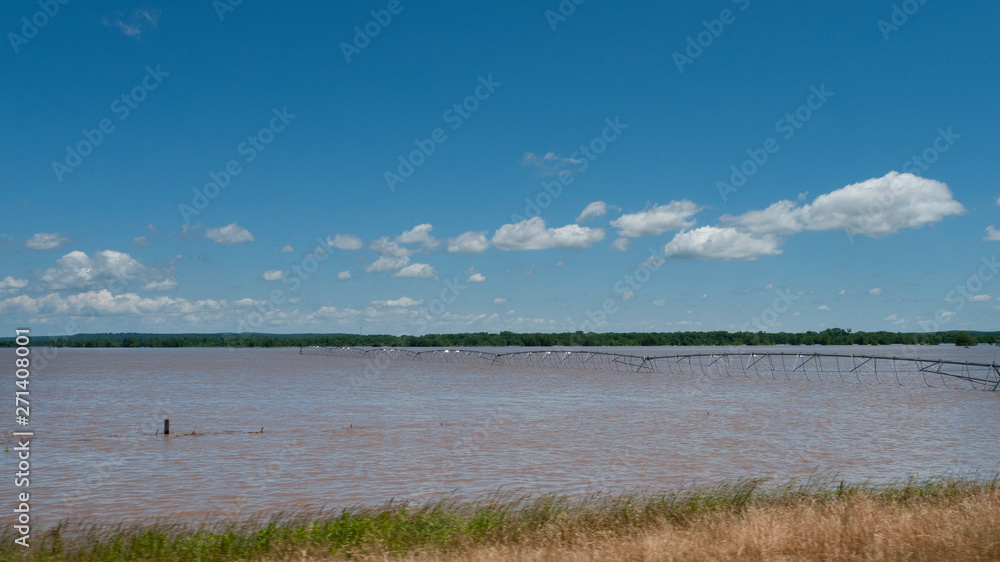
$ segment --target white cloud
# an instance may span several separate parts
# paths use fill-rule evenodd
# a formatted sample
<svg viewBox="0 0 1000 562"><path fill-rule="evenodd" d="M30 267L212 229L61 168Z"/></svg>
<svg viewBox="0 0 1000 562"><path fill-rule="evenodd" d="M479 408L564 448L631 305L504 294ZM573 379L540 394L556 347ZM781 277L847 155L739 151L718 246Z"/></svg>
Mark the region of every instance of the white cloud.
<svg viewBox="0 0 1000 562"><path fill-rule="evenodd" d="M575 222L580 223L592 218L601 216L607 213L608 209L608 205L603 201L596 201L587 205L577 218Z"/></svg>
<svg viewBox="0 0 1000 562"><path fill-rule="evenodd" d="M614 227L619 229L619 236L632 238L647 236L656 236L668 231L673 231L691 227L696 223L688 219L702 210L703 208L688 200L674 201L666 205L655 205L647 210L621 216L610 223Z"/></svg>
<svg viewBox="0 0 1000 562"><path fill-rule="evenodd" d="M395 239L401 243L415 243L428 250L435 250L442 242L435 238L430 234L433 228L431 224L421 224L408 231L404 232Z"/></svg>
<svg viewBox="0 0 1000 562"><path fill-rule="evenodd" d="M330 318L338 316L337 313L338 309L333 306L321 306L316 312L312 313L311 318Z"/></svg>
<svg viewBox="0 0 1000 562"><path fill-rule="evenodd" d="M738 259L750 261L758 259L761 255L771 255L780 254L779 239L774 236L755 236L730 227L723 228L711 226L706 226L678 233L664 248L664 252L667 257L702 259Z"/></svg>
<svg viewBox="0 0 1000 562"><path fill-rule="evenodd" d="M236 223L232 223L223 227L207 229L205 233L208 238L217 243L229 246L238 246L254 241L254 238L250 231Z"/></svg>
<svg viewBox="0 0 1000 562"><path fill-rule="evenodd" d="M608 246L609 250L621 252L626 252L629 248L631 244L629 238L619 237Z"/></svg>
<svg viewBox="0 0 1000 562"><path fill-rule="evenodd" d="M392 257L406 257L416 252L415 251L399 245L396 241L389 241L388 237L382 237L371 242L370 248L381 256Z"/></svg>
<svg viewBox="0 0 1000 562"><path fill-rule="evenodd" d="M282 253L294 253L294 248L290 245L286 244L280 251Z"/></svg>
<svg viewBox="0 0 1000 562"><path fill-rule="evenodd" d="M719 220L725 224L737 227L741 230L755 234L791 234L801 232L804 227L801 220L801 210L795 202L784 200L773 204L765 210L749 211L737 216L723 215Z"/></svg>
<svg viewBox="0 0 1000 562"><path fill-rule="evenodd" d="M837 296L846 296L846 291L847 290L844 289L840 290Z"/></svg>
<svg viewBox="0 0 1000 562"><path fill-rule="evenodd" d="M132 243L133 249L136 249L150 246L152 243L151 237L147 236L134 237Z"/></svg>
<svg viewBox="0 0 1000 562"><path fill-rule="evenodd" d="M869 290L869 295L877 296L882 294L883 290L880 288L872 288L874 289Z"/></svg>
<svg viewBox="0 0 1000 562"><path fill-rule="evenodd" d="M90 256L80 251L74 251L66 254L57 261L57 266L41 273L41 279L49 288L53 290L91 288L117 280L122 282L146 276L147 271L139 262L127 254L111 250L103 250Z"/></svg>
<svg viewBox="0 0 1000 562"><path fill-rule="evenodd" d="M470 283L475 283L484 282L486 279L486 277L480 273L477 272L472 274L466 281Z"/></svg>
<svg viewBox="0 0 1000 562"><path fill-rule="evenodd" d="M572 224L557 228L546 228L544 220L540 217L533 218L513 224L505 224L496 231L492 239L492 244L499 249L507 251L536 250L552 248L562 248L580 250L590 247L594 243L603 239L606 233L601 229L596 229Z"/></svg>
<svg viewBox="0 0 1000 562"><path fill-rule="evenodd" d="M993 298L988 294L978 294L980 295L975 295L969 298L969 301L974 302L982 302L989 301Z"/></svg>
<svg viewBox="0 0 1000 562"><path fill-rule="evenodd" d="M153 297L142 297L133 293L125 293L114 295L107 289L97 290L63 296L53 293L37 298L31 298L24 295L0 301L0 313L18 312L27 314L106 315L169 315L186 314L219 308L220 302L211 300L192 302L182 298L173 298L165 296Z"/></svg>
<svg viewBox="0 0 1000 562"><path fill-rule="evenodd" d="M421 269L416 263L414 266L407 267L410 263L409 255L413 254L415 251L399 245L397 242L389 240L388 237L382 237L371 242L370 248L379 254L380 256L375 262L365 267L365 270L369 272L380 272L390 270L408 270L406 274L396 275L403 277L413 277L413 274Z"/></svg>
<svg viewBox="0 0 1000 562"><path fill-rule="evenodd" d="M820 305L818 308L818 310L823 311L830 311L831 309L829 306L825 305Z"/></svg>
<svg viewBox="0 0 1000 562"><path fill-rule="evenodd" d="M36 233L29 239L24 242L24 246L33 250L42 250L59 249L72 239L59 233Z"/></svg>
<svg viewBox="0 0 1000 562"><path fill-rule="evenodd" d="M447 242L447 252L452 253L461 253L478 254L483 252L490 247L490 243L486 235L486 231L470 231L462 234L454 238L449 238Z"/></svg>
<svg viewBox="0 0 1000 562"><path fill-rule="evenodd" d="M343 271L339 272L337 276L337 279L343 281L347 280L351 278L351 273L348 269Z"/></svg>
<svg viewBox="0 0 1000 562"><path fill-rule="evenodd" d="M542 156L529 152L524 154L522 161L523 165L537 168L542 176L548 176L557 175L564 171L569 172L575 170L582 162L576 159L560 157L551 151Z"/></svg>
<svg viewBox="0 0 1000 562"><path fill-rule="evenodd" d="M500 297L498 297L493 299L493 301L492 301L494 305L500 305L504 304L509 301L508 300L508 299Z"/></svg>
<svg viewBox="0 0 1000 562"><path fill-rule="evenodd" d="M20 279L16 279L10 276L6 276L3 280L0 280L0 295L12 293L15 293L27 286L30 283L26 280Z"/></svg>
<svg viewBox="0 0 1000 562"><path fill-rule="evenodd" d="M263 280L268 281L275 281L283 279L283 270L269 270L264 272L262 276Z"/></svg>
<svg viewBox="0 0 1000 562"><path fill-rule="evenodd" d="M424 278L437 279L437 273L433 267L428 264L414 263L401 269L393 275L393 277L410 278Z"/></svg>
<svg viewBox="0 0 1000 562"><path fill-rule="evenodd" d="M657 299L652 301L652 304L657 307L661 307L661 308L666 306L666 301L661 299Z"/></svg>
<svg viewBox="0 0 1000 562"><path fill-rule="evenodd" d="M631 300L635 298L635 293L630 291L625 291L622 295L623 300Z"/></svg>
<svg viewBox="0 0 1000 562"><path fill-rule="evenodd" d="M327 245L334 247L341 250L360 250L363 246L363 241L358 237L352 234L343 234L337 233L332 239L327 235L326 241Z"/></svg>
<svg viewBox="0 0 1000 562"><path fill-rule="evenodd" d="M397 270L406 266L410 261L408 257L404 256L400 257L382 256L372 263L364 267L365 271L372 273L376 273L389 270Z"/></svg>
<svg viewBox="0 0 1000 562"><path fill-rule="evenodd" d="M995 242L1000 241L1000 230L995 228L990 224L986 229L986 234L983 238L983 241L993 241Z"/></svg>
<svg viewBox="0 0 1000 562"><path fill-rule="evenodd" d="M152 292L157 291L166 291L173 290L177 285L177 281L174 279L164 279L157 281L150 281L144 284L142 288L143 290Z"/></svg>
<svg viewBox="0 0 1000 562"><path fill-rule="evenodd" d="M177 286L177 281L174 275L174 261L160 267L146 267L128 254L111 250L96 252L90 255L77 250L69 253L58 259L55 266L45 270L39 276L47 288L54 290L112 288L123 291L134 287L133 282L140 282L144 291L169 291Z"/></svg>
<svg viewBox="0 0 1000 562"><path fill-rule="evenodd" d="M817 231L844 230L852 234L862 234L872 238L884 237L905 228L919 228L942 220L948 216L965 214L965 208L954 199L948 186L942 182L893 171L880 178L873 178L818 196L812 203L800 206L792 201L780 201L761 211L750 211L738 216L723 215L721 221L753 234L791 234L807 230Z"/></svg>
<svg viewBox="0 0 1000 562"><path fill-rule="evenodd" d="M423 303L422 299L418 300L405 296L395 300L387 300L373 301L371 305L377 306L400 307L408 307L417 306Z"/></svg>
<svg viewBox="0 0 1000 562"><path fill-rule="evenodd" d="M907 173L891 172L885 176L850 185L830 193L819 196L813 203L804 207L805 223L809 230L830 230L849 229L853 232L876 238L897 232L904 228L920 228L927 224L937 222L950 215L960 215L965 213L965 208L953 199L951 191L946 184Z"/></svg>

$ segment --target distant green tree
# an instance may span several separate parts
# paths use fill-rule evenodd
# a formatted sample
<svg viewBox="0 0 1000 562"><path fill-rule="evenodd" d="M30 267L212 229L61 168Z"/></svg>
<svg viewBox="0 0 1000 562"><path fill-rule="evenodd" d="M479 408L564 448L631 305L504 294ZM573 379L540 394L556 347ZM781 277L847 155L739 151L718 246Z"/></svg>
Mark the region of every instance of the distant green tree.
<svg viewBox="0 0 1000 562"><path fill-rule="evenodd" d="M970 334L966 331L960 331L955 334L954 342L956 346L961 346L967 348L971 346L976 346L978 343L977 339Z"/></svg>

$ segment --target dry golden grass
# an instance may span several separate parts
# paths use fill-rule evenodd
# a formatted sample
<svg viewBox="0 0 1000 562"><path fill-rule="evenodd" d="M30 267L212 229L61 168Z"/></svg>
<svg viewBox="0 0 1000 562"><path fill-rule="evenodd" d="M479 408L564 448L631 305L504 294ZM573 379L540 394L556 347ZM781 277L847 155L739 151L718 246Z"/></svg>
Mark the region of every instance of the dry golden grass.
<svg viewBox="0 0 1000 562"><path fill-rule="evenodd" d="M343 560L378 561L519 561L818 560L904 560L909 561L1000 560L1000 477L987 482L943 480L875 488L862 485L833 485L811 482L764 488L761 478L687 492L572 498L555 495L520 498L493 497L471 503L445 501L421 506L398 504L321 514L278 515L267 521L230 522L192 528L179 524L147 527L68 523L38 534L29 553L13 545L11 531L0 530L0 560L65 561L173 560L281 562Z"/></svg>
<svg viewBox="0 0 1000 562"><path fill-rule="evenodd" d="M879 560L932 561L969 560L1000 561L1000 490L995 488L953 497L930 497L895 502L860 492L832 502L809 497L775 505L750 506L744 509L707 512L683 521L660 520L643 529L606 529L580 526L578 522L545 526L517 542L491 541L435 550L423 550L396 557L375 547L351 555L349 560L378 561L557 561L576 562L591 561L754 560L829 560L834 561ZM330 556L302 550L270 560L293 561L344 560L345 556Z"/></svg>

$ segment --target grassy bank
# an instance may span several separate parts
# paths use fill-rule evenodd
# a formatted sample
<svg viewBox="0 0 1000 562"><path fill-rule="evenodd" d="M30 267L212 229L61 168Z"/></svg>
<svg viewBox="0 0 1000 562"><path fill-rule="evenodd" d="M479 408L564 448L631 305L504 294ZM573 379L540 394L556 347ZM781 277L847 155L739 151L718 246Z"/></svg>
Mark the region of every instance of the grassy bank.
<svg viewBox="0 0 1000 562"><path fill-rule="evenodd" d="M197 528L179 526L137 527L84 527L71 523L32 537L29 560L484 560L738 560L809 559L838 560L1000 560L1000 481L976 482L946 480L873 488L861 485L833 487L793 483L775 487L754 479L720 487L673 493L570 498L550 495L531 498L493 498L476 503L442 502L423 506L395 505L322 514L277 517L265 522ZM5 530L0 548L0 559L20 559L26 550L12 545L14 536Z"/></svg>

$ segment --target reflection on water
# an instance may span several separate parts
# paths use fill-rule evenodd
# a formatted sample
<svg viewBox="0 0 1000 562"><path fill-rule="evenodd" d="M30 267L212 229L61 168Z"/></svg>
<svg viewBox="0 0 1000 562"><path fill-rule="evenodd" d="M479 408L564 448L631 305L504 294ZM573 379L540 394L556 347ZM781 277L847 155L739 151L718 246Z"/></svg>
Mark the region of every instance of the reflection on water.
<svg viewBox="0 0 1000 562"><path fill-rule="evenodd" d="M880 482L945 475L988 478L1000 469L994 429L1000 426L1000 393L892 386L666 375L659 373L606 373L400 361L375 364L358 359L300 355L297 349L60 349L45 368L32 373L32 521L47 526L64 517L123 520L172 515L193 521L270 511L383 503L392 498L429 499L448 494L474 498L493 491L582 493L598 490L672 489L755 476L793 477L820 473L848 480ZM944 346L913 348L886 346L871 349L847 348L847 352L997 362L997 347L980 346L967 350ZM17 460L10 451L2 456L4 474L14 474ZM155 435L165 417L171 420L172 436ZM642 348L642 353L672 353L678 348ZM12 360L12 349L3 349L0 361Z"/></svg>

